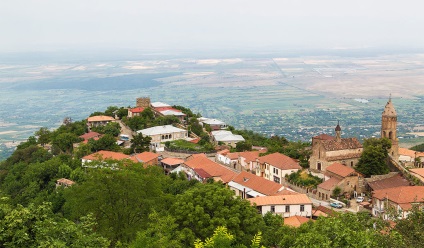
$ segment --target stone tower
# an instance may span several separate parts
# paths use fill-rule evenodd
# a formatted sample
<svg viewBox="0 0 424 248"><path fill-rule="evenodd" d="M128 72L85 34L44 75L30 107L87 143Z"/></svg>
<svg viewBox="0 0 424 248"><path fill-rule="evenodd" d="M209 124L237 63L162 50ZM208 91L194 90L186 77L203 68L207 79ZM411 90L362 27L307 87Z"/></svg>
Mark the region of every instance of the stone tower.
<svg viewBox="0 0 424 248"><path fill-rule="evenodd" d="M341 142L341 126L340 128L339 121L335 129L336 135L336 140L337 142Z"/></svg>
<svg viewBox="0 0 424 248"><path fill-rule="evenodd" d="M136 101L136 107L140 107L145 108L150 107L150 98L148 97L140 97L142 98L137 98Z"/></svg>
<svg viewBox="0 0 424 248"><path fill-rule="evenodd" d="M393 104L390 96L389 100L385 106L385 108L382 114L382 116L381 137L390 139L390 140L392 144L391 148L389 151L390 155L397 161L399 157L398 148L399 150L398 142L397 133L396 135L397 123L397 114Z"/></svg>

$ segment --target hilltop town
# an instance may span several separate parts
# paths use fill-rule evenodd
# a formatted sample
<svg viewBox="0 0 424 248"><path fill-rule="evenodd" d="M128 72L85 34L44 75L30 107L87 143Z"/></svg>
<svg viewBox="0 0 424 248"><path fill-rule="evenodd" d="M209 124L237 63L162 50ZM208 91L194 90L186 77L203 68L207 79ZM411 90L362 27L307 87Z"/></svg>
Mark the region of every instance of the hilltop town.
<svg viewBox="0 0 424 248"><path fill-rule="evenodd" d="M355 137L343 137L343 127L338 122L333 133L318 133L311 138L311 142L290 142L279 136L268 137L249 131L236 129L223 121L193 113L190 109L161 102L151 102L150 97L138 98L134 107L110 107L103 112L92 113L86 120L80 121L65 120L61 127L52 131L43 127L18 147L17 151L2 164L3 191L15 198L14 202L25 205L32 202L26 195L28 186L21 185L20 191L9 185L14 176L15 163L47 162L51 159L62 160L56 174L50 174L46 182L54 181L56 192L59 188L64 195L57 208L59 212L68 211L65 202L72 202L66 192L85 193L76 191L91 181L87 175L97 177L98 171L110 171L101 173L120 173L138 165L145 171L154 170L153 178L181 179L192 185L215 185L229 191L232 199L243 200L265 218L271 215L280 217L284 225L296 228L304 224L335 216L339 213L349 213L362 216L365 212L377 219L391 221L408 218L417 206L424 203L424 153L400 147L397 136L397 114L391 97L384 107L381 117L381 139L371 138L362 143ZM172 186L168 189L177 196L194 186ZM112 243L121 239L111 234ZM40 193L48 189L40 184ZM81 198L72 200L83 203ZM226 218L233 218L229 212ZM193 235L201 235L194 231Z"/></svg>

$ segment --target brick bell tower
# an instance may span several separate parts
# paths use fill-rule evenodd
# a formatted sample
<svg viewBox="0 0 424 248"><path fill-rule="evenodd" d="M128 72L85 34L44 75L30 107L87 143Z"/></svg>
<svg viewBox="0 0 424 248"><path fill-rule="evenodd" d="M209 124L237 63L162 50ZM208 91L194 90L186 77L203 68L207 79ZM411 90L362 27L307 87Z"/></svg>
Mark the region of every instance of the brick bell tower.
<svg viewBox="0 0 424 248"><path fill-rule="evenodd" d="M399 158L398 148L399 150L398 142L397 133L396 135L397 123L397 114L393 104L390 96L389 100L388 101L385 106L384 110L382 113L381 138L387 138L391 141L392 145L389 151L389 153L397 162Z"/></svg>

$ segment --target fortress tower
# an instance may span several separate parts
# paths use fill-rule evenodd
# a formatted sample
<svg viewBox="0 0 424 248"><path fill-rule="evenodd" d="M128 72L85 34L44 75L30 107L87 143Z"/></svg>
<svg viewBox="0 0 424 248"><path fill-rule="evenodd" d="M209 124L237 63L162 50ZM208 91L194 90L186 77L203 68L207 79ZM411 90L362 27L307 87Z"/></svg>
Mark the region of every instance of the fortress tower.
<svg viewBox="0 0 424 248"><path fill-rule="evenodd" d="M139 107L146 108L150 107L150 98L148 97L140 97L142 98L137 98L136 101L136 107Z"/></svg>
<svg viewBox="0 0 424 248"><path fill-rule="evenodd" d="M399 150L398 142L397 133L396 135L397 123L397 114L393 104L390 96L389 100L385 106L385 108L382 114L382 116L381 137L390 139L390 140L392 144L390 151L389 149L389 154L397 161L399 157L398 148Z"/></svg>

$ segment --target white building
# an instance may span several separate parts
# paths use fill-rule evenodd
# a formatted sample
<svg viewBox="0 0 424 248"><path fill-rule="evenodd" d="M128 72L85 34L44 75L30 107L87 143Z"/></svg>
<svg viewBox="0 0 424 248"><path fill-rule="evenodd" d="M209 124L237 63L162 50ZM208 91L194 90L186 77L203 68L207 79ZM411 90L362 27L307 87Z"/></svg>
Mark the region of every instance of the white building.
<svg viewBox="0 0 424 248"><path fill-rule="evenodd" d="M216 130L225 129L228 127L226 123L222 121L216 119L212 119L204 117L201 117L199 118L198 119L199 122L203 127L205 123L206 124L210 126L212 130Z"/></svg>
<svg viewBox="0 0 424 248"><path fill-rule="evenodd" d="M252 198L247 199L251 204L256 206L263 216L264 215L269 212L271 212L280 215L284 218L295 216L299 216L310 217L312 214L312 202L306 194L295 194L291 195L284 195L264 196Z"/></svg>
<svg viewBox="0 0 424 248"><path fill-rule="evenodd" d="M217 145L220 142L230 146L235 147L237 142L244 141L246 140L240 135L235 135L230 131L221 130L217 131L213 131L211 132L213 140Z"/></svg>
<svg viewBox="0 0 424 248"><path fill-rule="evenodd" d="M183 139L186 139L188 136L187 130L182 129L175 127L171 125L165 125L163 126L158 126L145 129L137 131L137 133L142 133L144 137L145 136L148 136L152 138L151 143L151 147L149 147L153 150L159 151L163 151L164 145L163 143L167 141L171 141Z"/></svg>

